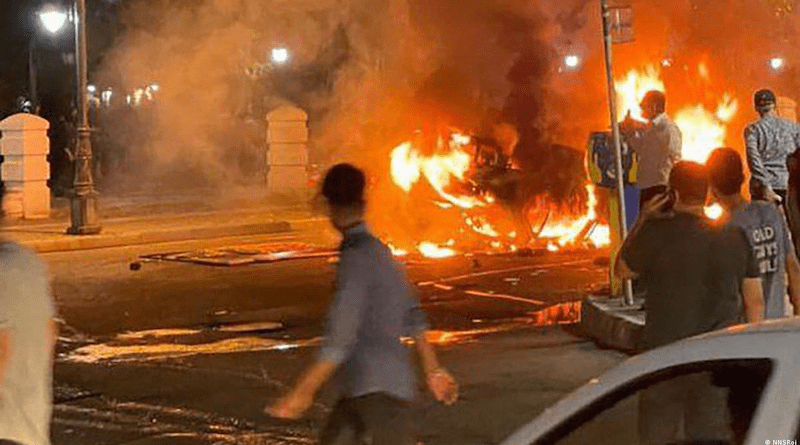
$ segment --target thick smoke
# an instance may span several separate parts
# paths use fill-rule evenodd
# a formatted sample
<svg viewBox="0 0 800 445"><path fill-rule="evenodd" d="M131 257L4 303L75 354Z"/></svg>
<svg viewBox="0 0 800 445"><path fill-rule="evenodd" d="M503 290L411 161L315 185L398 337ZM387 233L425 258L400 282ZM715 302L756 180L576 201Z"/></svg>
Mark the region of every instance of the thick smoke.
<svg viewBox="0 0 800 445"><path fill-rule="evenodd" d="M311 158L319 163L353 159L378 174L385 174L390 149L424 124L448 124L479 132L488 120L511 122L521 135L517 153L528 169L543 169L554 143L582 149L589 131L608 128L598 2L585 0L531 2L524 0L135 0L128 3L121 19L125 29L111 53L107 54L97 80L125 91L157 81L161 87L146 135L141 125L109 116L106 131L111 139L122 142L132 161L121 170L134 172L121 178L178 188L216 184L258 183L263 160L264 113L281 102L293 102L309 111L312 135ZM791 96L799 87L793 60L800 60L800 50L792 44L798 20L792 2L773 0L722 2L715 0L634 1L636 42L615 47L616 75L667 58L675 62L663 71L672 110L684 104L701 102L712 108L724 91L732 91L746 106L751 90L769 85ZM270 49L279 46L291 49L292 61L257 79L247 75L247 68L268 64ZM561 63L566 54L579 54L583 63L578 71L565 70ZM787 59L787 69L778 73L768 70L766 59L778 55ZM699 81L695 65L703 59L711 68L711 80ZM744 106L734 127L752 117ZM737 146L740 129L733 129L732 143Z"/></svg>
<svg viewBox="0 0 800 445"><path fill-rule="evenodd" d="M285 1L207 0L196 2L165 0L131 2L122 14L126 31L106 58L97 81L118 86L117 91L129 91L156 81L160 87L155 110L148 127L109 115L106 130L110 139L127 144L129 177L164 186L179 186L243 182L239 158L249 154L251 163L264 162L252 153L262 137L264 113L282 101L292 101L311 112L312 158L324 161L348 158L378 164L385 161L390 145L426 121L447 116L448 124L476 130L486 109L496 108L521 130L523 146L538 146L545 142L546 88L555 56L544 34L554 20L529 2L362 0ZM287 67L278 67L256 81L246 75L247 67L268 64L271 47L289 47L293 58Z"/></svg>

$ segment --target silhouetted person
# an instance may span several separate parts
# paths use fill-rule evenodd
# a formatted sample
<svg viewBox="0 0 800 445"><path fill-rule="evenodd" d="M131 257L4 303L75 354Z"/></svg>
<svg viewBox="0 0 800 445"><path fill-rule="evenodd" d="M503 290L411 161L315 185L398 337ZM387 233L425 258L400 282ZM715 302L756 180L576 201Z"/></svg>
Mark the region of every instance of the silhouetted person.
<svg viewBox="0 0 800 445"><path fill-rule="evenodd" d="M618 262L621 274L630 278L638 277L647 295L645 301L644 347L650 349L696 335L736 324L744 320L760 321L764 312L760 274L744 235L738 229L714 227L704 215L709 186L706 166L681 160L670 172L668 193L657 196L645 205L621 250L621 258ZM663 444L686 440L727 440L729 437L718 437L719 433L728 431L726 392L713 386L709 374L696 374L658 384L644 391L639 400L639 433L642 444Z"/></svg>
<svg viewBox="0 0 800 445"><path fill-rule="evenodd" d="M330 220L343 237L337 274L337 287L330 310L324 344L315 363L302 376L294 388L273 406L267 408L267 413L280 418L298 419L312 404L315 395L323 384L338 370L337 381L340 399L334 408L321 435L321 445L361 444L363 440L373 445L415 445L411 405L418 391L411 356L400 338L405 336L414 338L428 386L437 400L450 404L455 402L458 390L454 379L439 364L432 347L426 338L427 321L408 281L387 247L370 233L364 222L364 202L365 174L349 164L339 164L329 170L323 182L322 193L327 200Z"/></svg>
<svg viewBox="0 0 800 445"><path fill-rule="evenodd" d="M54 318L55 312L48 275L44 266L34 253L12 242L0 241L0 444L50 445L50 423L52 407L52 369L57 327ZM2 202L2 189L0 189L0 202Z"/></svg>

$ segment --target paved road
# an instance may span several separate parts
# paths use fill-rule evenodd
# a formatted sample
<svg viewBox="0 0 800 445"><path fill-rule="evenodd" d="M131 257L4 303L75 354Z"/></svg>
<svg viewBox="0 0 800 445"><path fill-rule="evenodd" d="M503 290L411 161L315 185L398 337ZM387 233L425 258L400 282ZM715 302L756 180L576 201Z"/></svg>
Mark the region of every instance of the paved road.
<svg viewBox="0 0 800 445"><path fill-rule="evenodd" d="M54 276L54 291L67 326L61 340L56 368L57 402L54 424L54 444L191 443L232 443L273 444L310 443L332 400L326 393L305 422L283 423L262 416L261 408L285 389L313 356L332 285L334 266L327 258L238 267L213 267L179 263L143 263L140 271L130 271L130 263L142 254L197 250L231 245L299 242L334 245L330 233L228 239L44 255ZM600 251L535 255L531 257L478 255L441 260L408 260L407 270L431 319L444 360L463 384L463 400L448 410L425 398L420 403L421 436L426 444L472 444L496 442L566 393L624 359L617 353L602 351L559 326L541 327L571 318L576 308L571 304L604 285L607 268L595 264Z"/></svg>

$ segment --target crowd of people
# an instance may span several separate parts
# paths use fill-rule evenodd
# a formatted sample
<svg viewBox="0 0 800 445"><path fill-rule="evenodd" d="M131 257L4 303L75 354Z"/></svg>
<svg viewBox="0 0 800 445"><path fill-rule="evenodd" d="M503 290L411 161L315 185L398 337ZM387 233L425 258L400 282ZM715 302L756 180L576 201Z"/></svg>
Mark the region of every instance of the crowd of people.
<svg viewBox="0 0 800 445"><path fill-rule="evenodd" d="M745 129L746 157L750 172L750 200L742 191L745 180L745 165L738 151L725 147L714 150L704 165L679 159L680 131L666 114L666 97L660 92L649 92L641 105L650 123L630 144L639 157L638 173L641 202L639 217L619 251L616 271L620 276L636 280L637 291L643 293L646 322L643 331L642 348L653 349L692 336L745 322L755 322L800 314L800 266L787 219L791 158L800 146L800 125L777 115L775 94L767 89L755 93L754 105L761 118ZM729 437L707 437L709 433L723 430L708 425L726 421L724 417L731 414L719 409L726 396L723 389L713 384L710 375L693 379L678 379L645 390L639 401L639 431L643 444L670 443L676 440L725 440ZM713 200L725 210L717 222L706 217L704 209ZM738 434L733 427L729 434Z"/></svg>
<svg viewBox="0 0 800 445"><path fill-rule="evenodd" d="M716 148L705 165L680 160L681 133L666 113L666 97L660 92L648 93L641 106L650 122L631 143L639 158L638 176L642 197L639 218L621 247L615 269L622 276L636 280L645 297L646 322L642 340L646 350L735 324L800 314L800 266L785 213L791 180L787 161L800 145L800 126L776 115L776 97L764 89L755 94L755 106L762 118L745 129L751 200L741 192L746 178L743 159L733 148ZM428 389L439 402L452 405L459 395L456 381L440 364L426 334L428 324L412 288L387 246L372 235L364 222L365 173L348 164L339 164L327 172L322 187L332 224L342 235L336 290L329 313L325 341L314 364L300 378L292 390L264 411L268 414L283 419L298 419L309 409L318 390L331 378L338 384L340 397L320 438L323 444L356 444L365 438L375 445L415 445L411 406L417 387L412 361L401 337L413 338ZM0 444L48 444L52 397L52 359L56 336L55 308L44 266L34 254L9 241L0 243ZM708 377L674 380L648 389L640 396L639 429L643 444L673 443L678 425L690 440L726 440L719 437L706 437L709 423L725 421L714 408L724 396ZM708 219L703 211L712 198L726 210L721 222Z"/></svg>

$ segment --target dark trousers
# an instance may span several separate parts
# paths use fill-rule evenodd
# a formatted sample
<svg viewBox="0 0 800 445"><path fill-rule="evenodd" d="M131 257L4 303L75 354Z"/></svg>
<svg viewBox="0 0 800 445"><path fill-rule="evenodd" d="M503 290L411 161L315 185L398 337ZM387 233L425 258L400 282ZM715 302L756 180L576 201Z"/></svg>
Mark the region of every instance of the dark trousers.
<svg viewBox="0 0 800 445"><path fill-rule="evenodd" d="M727 389L714 386L709 373L699 373L674 378L654 385L642 391L639 396L639 413L638 426L641 445L660 445L672 443L728 443L733 435L728 414Z"/></svg>
<svg viewBox="0 0 800 445"><path fill-rule="evenodd" d="M375 393L359 397L342 399L336 404L320 437L320 445L415 445L416 441L413 429L413 417L410 402L403 401L382 393Z"/></svg>
<svg viewBox="0 0 800 445"><path fill-rule="evenodd" d="M657 185L640 190L639 210L641 211L644 205L655 197L662 194L666 193L668 187L664 185Z"/></svg>

